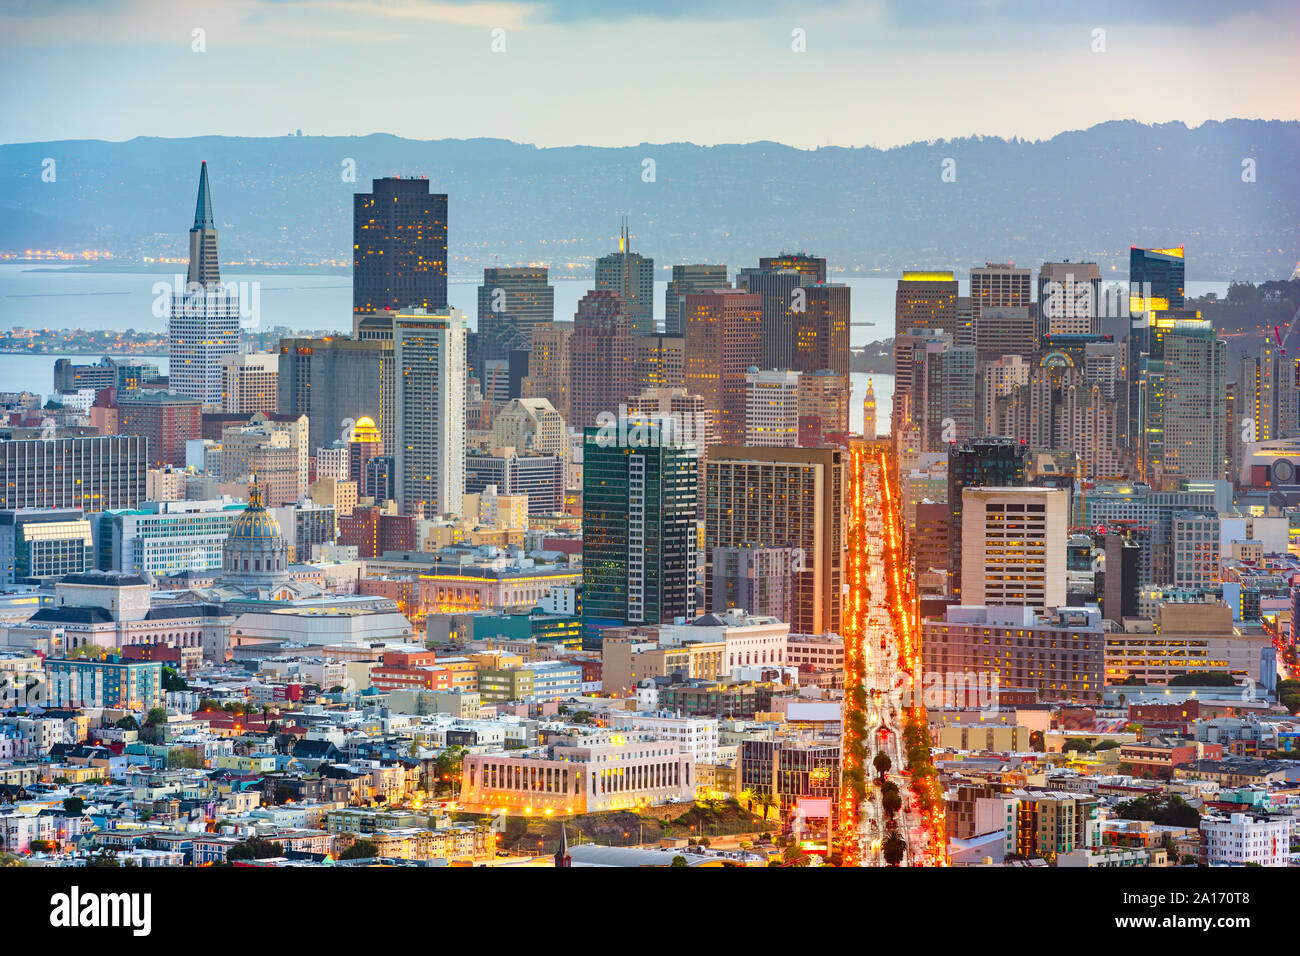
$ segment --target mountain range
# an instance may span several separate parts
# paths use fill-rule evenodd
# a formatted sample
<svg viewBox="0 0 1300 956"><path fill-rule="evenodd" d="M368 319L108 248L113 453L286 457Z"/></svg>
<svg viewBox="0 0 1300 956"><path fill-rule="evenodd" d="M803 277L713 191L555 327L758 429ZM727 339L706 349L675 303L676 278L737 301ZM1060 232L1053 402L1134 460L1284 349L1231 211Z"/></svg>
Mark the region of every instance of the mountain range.
<svg viewBox="0 0 1300 956"><path fill-rule="evenodd" d="M1290 276L1300 253L1300 122L1234 119L1195 126L1115 121L1036 142L983 137L916 143L891 149L826 147L806 151L770 142L704 147L685 142L621 148L543 148L497 139L415 141L384 134L361 136L138 138L126 142L70 141L0 145L0 254L33 249L104 249L123 262L186 255L200 161L208 161L222 261L291 265L351 262L352 195L381 175L427 176L434 191L449 193L449 241L452 277L469 277L487 264L550 263L554 274L590 275L592 259L616 248L620 216L630 217L633 250L655 258L658 269L679 262L723 262L736 269L779 251L806 250L829 258L833 273L894 275L906 268L967 270L986 261L1096 260L1106 277L1125 278L1129 246L1186 246L1189 280L1266 279Z"/></svg>

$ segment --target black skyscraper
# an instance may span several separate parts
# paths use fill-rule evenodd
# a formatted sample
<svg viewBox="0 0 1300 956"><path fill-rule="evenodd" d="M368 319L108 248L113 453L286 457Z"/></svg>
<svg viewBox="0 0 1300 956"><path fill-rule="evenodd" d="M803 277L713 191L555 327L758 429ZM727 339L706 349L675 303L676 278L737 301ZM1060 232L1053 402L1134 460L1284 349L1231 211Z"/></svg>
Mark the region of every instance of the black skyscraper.
<svg viewBox="0 0 1300 956"><path fill-rule="evenodd" d="M387 309L424 308L431 311L447 308L447 194L430 194L428 179L385 178L373 180L373 193L354 195L354 251L353 300L354 313L367 313Z"/></svg>

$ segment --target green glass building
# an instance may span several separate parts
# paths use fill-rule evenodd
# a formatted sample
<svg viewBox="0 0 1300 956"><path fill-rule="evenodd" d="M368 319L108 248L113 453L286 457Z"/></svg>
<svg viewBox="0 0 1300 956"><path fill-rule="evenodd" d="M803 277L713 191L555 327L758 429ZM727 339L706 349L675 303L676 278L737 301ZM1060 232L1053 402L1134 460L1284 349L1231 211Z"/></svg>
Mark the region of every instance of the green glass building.
<svg viewBox="0 0 1300 956"><path fill-rule="evenodd" d="M583 647L599 649L601 628L671 623L677 617L695 617L696 531L699 452L693 442L684 441L671 417L623 419L607 425L585 428L583 455Z"/></svg>

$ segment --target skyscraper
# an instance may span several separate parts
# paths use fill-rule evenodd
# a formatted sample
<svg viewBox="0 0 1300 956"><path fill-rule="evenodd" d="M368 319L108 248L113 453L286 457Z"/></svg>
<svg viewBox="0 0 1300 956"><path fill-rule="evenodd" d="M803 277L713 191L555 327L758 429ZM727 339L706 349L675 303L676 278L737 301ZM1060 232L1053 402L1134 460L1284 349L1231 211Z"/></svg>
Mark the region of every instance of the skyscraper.
<svg viewBox="0 0 1300 956"><path fill-rule="evenodd" d="M922 450L931 452L942 451L951 443L976 438L976 354L974 349L953 347L949 333L938 333L914 351L912 414L914 426L919 430Z"/></svg>
<svg viewBox="0 0 1300 956"><path fill-rule="evenodd" d="M542 324L534 327L531 342L528 373L523 384L523 398L547 398L567 423L571 412L571 341L574 331L574 323L565 321Z"/></svg>
<svg viewBox="0 0 1300 956"><path fill-rule="evenodd" d="M895 335L910 334L929 329L937 329L949 332L956 340L958 283L952 271L925 271L911 270L905 272L897 284L895 298Z"/></svg>
<svg viewBox="0 0 1300 956"><path fill-rule="evenodd" d="M776 271L783 270L792 270L804 276L809 284L827 282L827 260L823 257L814 257L802 251L798 253L782 253L773 257L760 257L759 269Z"/></svg>
<svg viewBox="0 0 1300 956"><path fill-rule="evenodd" d="M706 466L705 503L706 606L712 606L715 549L745 547L798 549L795 564L795 611L790 624L792 633L812 634L841 633L846 544L844 518L847 453L837 448L759 448L719 445L710 449Z"/></svg>
<svg viewBox="0 0 1300 956"><path fill-rule="evenodd" d="M988 349L979 343L996 341L999 336L998 326L1004 325L1008 314L998 313L985 319L985 314L989 309L1006 308L1025 308L1031 334L1033 329L1031 309L1035 302L1031 282L1031 269L1017 268L1010 264L989 263L982 267L972 267L970 283L972 318L976 346L982 353ZM1022 348L1033 347L1033 342L1026 343L1018 336ZM982 320L993 327L981 328Z"/></svg>
<svg viewBox="0 0 1300 956"><path fill-rule="evenodd" d="M994 436L1003 435L998 412L998 400L1010 394L1016 387L1028 384L1031 368L1022 355L1010 354L984 364L980 370L978 389L979 409L975 427L980 436Z"/></svg>
<svg viewBox="0 0 1300 956"><path fill-rule="evenodd" d="M484 268L484 282L478 289L478 331L469 334L469 360L472 372L482 383L485 396L505 400L519 396L523 378L526 377L533 329L554 322L554 291L548 281L548 270L544 267Z"/></svg>
<svg viewBox="0 0 1300 956"><path fill-rule="evenodd" d="M1040 268L1038 282L1038 336L1039 340L1048 335L1071 334L1096 334L1100 333L1101 289L1100 270L1096 263L1044 262Z"/></svg>
<svg viewBox="0 0 1300 956"><path fill-rule="evenodd" d="M844 377L844 383L847 390L850 363L849 340L850 306L850 288L845 284L810 284L804 288L806 308L794 314L794 345L792 369L804 372L826 369Z"/></svg>
<svg viewBox="0 0 1300 956"><path fill-rule="evenodd" d="M668 335L682 336L684 327L682 308L684 297L689 294L710 289L723 289L727 287L727 266L719 264L687 264L672 266L672 278L665 291L665 330Z"/></svg>
<svg viewBox="0 0 1300 956"><path fill-rule="evenodd" d="M1025 443L1009 439L983 437L948 446L948 467L949 549L948 556L949 592L962 604L962 514L964 489L989 486L1004 487L1017 487L1025 484L1028 455L1028 448Z"/></svg>
<svg viewBox="0 0 1300 956"><path fill-rule="evenodd" d="M685 362L685 340L682 334L655 333L650 335L636 336L634 340L634 362L637 390L683 387Z"/></svg>
<svg viewBox="0 0 1300 956"><path fill-rule="evenodd" d="M312 450L328 445L337 438L343 437L349 422L354 424L364 416L377 423L387 453L391 454L394 447L394 407L395 383L399 374L394 366L394 343L392 338L360 340L328 337L281 339L279 349L278 410L281 415L307 415L310 423L309 445Z"/></svg>
<svg viewBox="0 0 1300 956"><path fill-rule="evenodd" d="M908 270L897 283L895 298L894 376L895 384L891 413L891 424L896 435L902 431L905 419L914 413L913 379L914 349L932 331L944 331L953 336L953 345L958 344L955 334L958 328L958 283L952 271L928 271Z"/></svg>
<svg viewBox="0 0 1300 956"><path fill-rule="evenodd" d="M118 405L120 414L119 435L142 435L147 439L149 460L154 465L170 464L184 466L186 458L186 441L202 437L202 404L198 399L168 391L148 390L120 399Z"/></svg>
<svg viewBox="0 0 1300 956"><path fill-rule="evenodd" d="M222 358L222 413L252 415L259 411L271 414L276 413L278 400L278 353L236 353Z"/></svg>
<svg viewBox="0 0 1300 956"><path fill-rule="evenodd" d="M796 298L796 290L813 280L793 269L776 270L756 268L746 268L737 273L736 288L761 295L763 304L761 367L765 369L790 370L793 366L795 309L807 308L802 295Z"/></svg>
<svg viewBox="0 0 1300 956"><path fill-rule="evenodd" d="M1056 488L1002 487L967 487L962 490L961 572L960 603L973 606L996 605L1026 606L1042 609L1066 605L1066 544L1068 520L1068 491Z"/></svg>
<svg viewBox="0 0 1300 956"><path fill-rule="evenodd" d="M206 164L202 162L194 223L190 233L190 258L185 290L173 290L169 324L169 388L176 393L199 400L208 410L219 411L222 403L222 359L239 351L240 304L237 289L221 283L217 247L217 231L214 220Z"/></svg>
<svg viewBox="0 0 1300 956"><path fill-rule="evenodd" d="M430 194L427 178L390 178L374 179L371 193L354 194L354 234L353 313L422 308L430 312L447 308L447 262L448 202L446 194Z"/></svg>
<svg viewBox="0 0 1300 956"><path fill-rule="evenodd" d="M800 373L776 370L762 371L751 368L746 377L746 395L744 444L748 446L795 447L799 442L799 383Z"/></svg>
<svg viewBox="0 0 1300 956"><path fill-rule="evenodd" d="M1171 395L1166 378L1168 340L1176 328L1190 322L1195 325L1202 322L1199 311L1183 309L1171 309L1146 312L1138 321L1142 325L1130 329L1130 339L1137 338L1139 345L1136 354L1136 397L1138 409L1136 440L1136 452L1143 480L1159 485L1166 468L1166 416Z"/></svg>
<svg viewBox="0 0 1300 956"><path fill-rule="evenodd" d="M654 260L630 251L630 236L624 224L620 237L619 251L597 258L595 269L595 289L609 291L621 296L632 335L645 335L656 331L653 313Z"/></svg>
<svg viewBox="0 0 1300 956"><path fill-rule="evenodd" d="M692 619L695 613L695 535L698 486L698 446L678 440L675 428L663 428L661 420L651 417L620 418L616 426L585 428L583 454L583 587L582 610L585 644L597 644L601 627L670 623L677 617Z"/></svg>
<svg viewBox="0 0 1300 956"><path fill-rule="evenodd" d="M601 412L617 415L619 405L633 392L635 377L633 362L634 343L632 329L621 299L617 293L605 290L596 290L585 295L579 303L570 344L572 380L569 425L579 428L596 424Z"/></svg>
<svg viewBox="0 0 1300 956"><path fill-rule="evenodd" d="M1227 437L1224 432L1226 417L1226 343L1216 336L1212 323L1207 320L1183 320L1178 322L1164 340L1164 455L1163 470L1166 475L1195 480L1220 480L1224 478L1227 456Z"/></svg>
<svg viewBox="0 0 1300 956"><path fill-rule="evenodd" d="M758 295L744 292L712 290L688 295L683 306L685 321L685 357L684 386L689 393L701 395L707 406L715 412L717 432L723 442L739 444L745 440L745 383L748 370L759 363L762 301Z"/></svg>
<svg viewBox="0 0 1300 956"><path fill-rule="evenodd" d="M42 438L41 429L11 429L0 442L0 509L37 508L79 508L88 513L137 507L146 497L148 439L141 435Z"/></svg>
<svg viewBox="0 0 1300 956"><path fill-rule="evenodd" d="M799 434L798 445L812 447L829 440L844 443L849 432L849 390L844 376L826 368L798 373L799 415Z"/></svg>
<svg viewBox="0 0 1300 956"><path fill-rule="evenodd" d="M1266 339L1253 354L1242 353L1237 379L1238 415L1242 425L1250 424L1245 433L1260 442L1281 438L1295 437L1300 431L1300 410L1297 406L1298 399L1295 358L1287 355L1270 339Z"/></svg>
<svg viewBox="0 0 1300 956"><path fill-rule="evenodd" d="M1144 249L1131 246L1129 276L1130 313L1136 318L1141 314L1156 311L1184 308L1185 265L1184 250L1182 246L1168 249Z"/></svg>
<svg viewBox="0 0 1300 956"><path fill-rule="evenodd" d="M478 288L478 330L481 334L502 325L514 326L530 343L532 331L537 325L554 322L554 290L548 279L548 268L540 266L519 267L485 267L483 284Z"/></svg>
<svg viewBox="0 0 1300 956"><path fill-rule="evenodd" d="M395 445L396 499L402 514L429 517L460 511L465 482L466 398L466 330L463 316L456 308L432 313L420 309L400 312L394 319L394 359L398 382L395 393Z"/></svg>

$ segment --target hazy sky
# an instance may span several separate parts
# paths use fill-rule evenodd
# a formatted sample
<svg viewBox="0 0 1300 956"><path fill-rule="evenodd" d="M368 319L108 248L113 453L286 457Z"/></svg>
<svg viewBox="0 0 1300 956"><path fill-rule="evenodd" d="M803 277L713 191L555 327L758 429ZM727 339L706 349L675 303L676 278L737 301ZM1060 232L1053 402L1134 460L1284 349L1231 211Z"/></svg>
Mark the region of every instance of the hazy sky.
<svg viewBox="0 0 1300 956"><path fill-rule="evenodd" d="M677 141L711 144L769 139L803 147L826 144L882 146L978 133L1035 139L1113 119L1199 122L1233 117L1295 119L1300 115L1300 5L1294 0L1110 0L1080 4L1038 0L823 0L817 3L715 0L435 2L427 0L6 0L0 13L1 142L170 136L392 133L418 139L489 136L547 145L617 145ZM493 30L504 30L504 52L493 52ZM795 30L803 31L807 52L793 52ZM205 52L195 52L194 30L204 30Z"/></svg>

